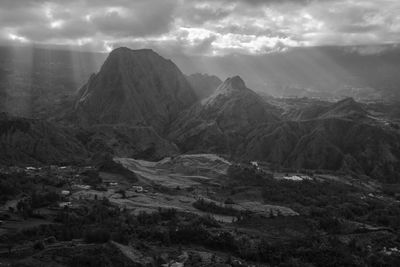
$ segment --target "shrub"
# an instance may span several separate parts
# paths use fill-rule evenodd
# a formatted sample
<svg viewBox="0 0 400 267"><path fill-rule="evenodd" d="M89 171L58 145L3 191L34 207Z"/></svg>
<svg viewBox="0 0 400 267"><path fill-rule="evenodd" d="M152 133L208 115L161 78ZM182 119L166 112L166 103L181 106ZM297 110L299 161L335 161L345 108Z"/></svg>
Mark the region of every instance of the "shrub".
<svg viewBox="0 0 400 267"><path fill-rule="evenodd" d="M96 228L98 229L94 229L86 231L84 238L87 243L104 243L109 241L110 239L110 234L108 230L101 228Z"/></svg>
<svg viewBox="0 0 400 267"><path fill-rule="evenodd" d="M41 241L36 241L33 246L34 249L37 250L43 250L45 247L43 242Z"/></svg>
<svg viewBox="0 0 400 267"><path fill-rule="evenodd" d="M194 207L202 211L218 214L231 216L235 216L239 214L239 212L235 209L231 207L222 206L210 201L206 201L203 199L199 199L193 203L193 207Z"/></svg>
<svg viewBox="0 0 400 267"><path fill-rule="evenodd" d="M82 173L81 173L84 177L82 178L82 182L89 185L94 186L95 186L102 183L102 180L100 176L99 175L98 171L92 170L87 170Z"/></svg>

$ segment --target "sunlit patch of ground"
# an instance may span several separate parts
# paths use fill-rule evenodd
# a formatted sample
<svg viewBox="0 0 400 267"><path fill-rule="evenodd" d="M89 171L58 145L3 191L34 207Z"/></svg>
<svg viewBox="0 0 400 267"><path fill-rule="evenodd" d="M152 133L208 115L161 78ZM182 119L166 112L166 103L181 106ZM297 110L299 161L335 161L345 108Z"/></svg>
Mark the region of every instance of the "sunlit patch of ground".
<svg viewBox="0 0 400 267"><path fill-rule="evenodd" d="M237 217L217 214L209 214L193 207L193 203L199 199L204 199L208 201L212 201L221 206L225 205L219 193L223 179L228 179L226 175L227 170L231 163L224 159L216 155L208 154L200 154L198 155L184 155L172 158L167 158L157 162L138 160L127 158L119 158L115 159L138 176L138 182L133 182L121 175L112 174L104 172L100 174L104 182L114 186L108 186L106 191L87 190L83 190L73 193L72 198L76 200L85 199L98 199L107 198L113 203L132 211L135 215L141 212L154 212L161 208L166 209L175 209L179 211L194 213L200 215L211 215L218 221L229 223L235 222ZM275 216L294 216L299 214L288 208L279 206L263 204L261 198L245 198L238 198L236 203L230 206L239 212L247 210L264 217ZM134 186L140 186L145 190L142 192L137 192Z"/></svg>

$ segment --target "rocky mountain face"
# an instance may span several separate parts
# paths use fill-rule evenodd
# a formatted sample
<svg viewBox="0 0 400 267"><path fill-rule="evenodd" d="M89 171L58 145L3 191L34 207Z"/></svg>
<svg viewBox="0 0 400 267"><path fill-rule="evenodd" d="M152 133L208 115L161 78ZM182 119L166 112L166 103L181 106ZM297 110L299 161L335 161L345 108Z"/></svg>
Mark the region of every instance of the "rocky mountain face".
<svg viewBox="0 0 400 267"><path fill-rule="evenodd" d="M151 50L131 50L127 48L119 48L112 51L99 72L91 77L87 83L81 88L76 105L76 117L81 125L112 124L124 124L132 126L152 126L158 132L163 132L166 126L177 117L180 112L194 103L197 99L193 90L183 74L172 61L163 58Z"/></svg>
<svg viewBox="0 0 400 267"><path fill-rule="evenodd" d="M186 76L186 77L189 82L194 90L198 98L202 100L208 97L213 94L216 89L222 84L222 82L217 76L205 74L195 73L197 74L193 74Z"/></svg>
<svg viewBox="0 0 400 267"><path fill-rule="evenodd" d="M41 163L54 164L60 164L82 161L89 155L84 147L74 136L72 132L68 129L61 128L41 120L35 119L19 118L8 115L4 113L0 113L0 163L7 165L41 164Z"/></svg>
<svg viewBox="0 0 400 267"><path fill-rule="evenodd" d="M193 106L185 112L171 125L170 130L169 138L177 143L181 147L183 151L196 151L207 150L215 152L233 154L237 146L251 128L257 125L274 123L279 121L275 108L267 103L259 96L251 90L247 88L244 82L238 75L227 79L224 83L220 85L212 95Z"/></svg>

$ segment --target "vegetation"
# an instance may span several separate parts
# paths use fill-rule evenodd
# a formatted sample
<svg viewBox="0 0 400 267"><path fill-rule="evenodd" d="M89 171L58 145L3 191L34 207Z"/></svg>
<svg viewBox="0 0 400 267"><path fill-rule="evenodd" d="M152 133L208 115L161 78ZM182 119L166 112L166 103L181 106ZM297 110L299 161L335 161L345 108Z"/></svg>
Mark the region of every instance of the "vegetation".
<svg viewBox="0 0 400 267"><path fill-rule="evenodd" d="M239 213L239 211L233 208L228 205L223 205L223 206L211 201L207 201L203 199L199 199L193 203L193 206L198 209L202 211L218 214L232 216L237 216Z"/></svg>
<svg viewBox="0 0 400 267"><path fill-rule="evenodd" d="M73 266L106 266L110 260L123 264L116 251L111 248L112 241L135 247L140 250L148 252L152 248L166 247L180 251L179 247L196 247L253 262L277 266L398 266L400 262L400 253L394 252L387 253L385 249L400 248L400 206L393 198L396 194L395 190L384 189L380 198L355 187L335 182L322 182L315 180L295 181L275 180L270 175L255 168L244 165L232 165L228 173L232 176L223 186L226 191L224 204L202 198L194 202L193 206L201 211L222 215L235 216L240 219L229 225L218 222L210 216L199 216L192 213L180 212L174 209L161 209L152 213L142 212L136 215L120 207L111 204L108 199L82 200L79 205L60 209L54 217L55 224L46 224L23 229L0 236L0 242L6 244L11 254L17 244L26 242L37 251L46 251L50 243L77 240L81 240L80 248L87 246L88 250L83 251L73 250L69 264ZM303 215L294 217L274 216L268 218L242 213L232 207L237 199L234 194L229 196L229 192L238 192L244 187L258 189L265 203L287 206ZM29 186L21 187L18 192L26 191L28 197L18 205L18 212L24 213L26 217L33 216L32 210L37 207L46 206L60 199L52 190L53 186L45 186L44 190L34 191L37 186L34 182L23 175L16 179L18 186L30 181ZM193 257L187 262L196 262ZM233 263L228 257L225 261ZM386 197L394 200L389 202Z"/></svg>

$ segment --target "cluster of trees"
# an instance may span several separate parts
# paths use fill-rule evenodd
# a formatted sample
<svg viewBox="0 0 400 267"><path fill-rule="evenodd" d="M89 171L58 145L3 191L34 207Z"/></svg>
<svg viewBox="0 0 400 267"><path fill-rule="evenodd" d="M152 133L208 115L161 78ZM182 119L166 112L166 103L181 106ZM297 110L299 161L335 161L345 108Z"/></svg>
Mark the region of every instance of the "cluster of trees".
<svg viewBox="0 0 400 267"><path fill-rule="evenodd" d="M98 158L94 160L99 170L99 171L108 172L119 174L124 176L129 179L130 179L131 182L135 182L139 180L138 179L135 173L126 168L121 164L114 161L113 159L113 155L108 153L105 153L95 156L95 158Z"/></svg>
<svg viewBox="0 0 400 267"><path fill-rule="evenodd" d="M199 199L192 204L192 205L199 210L215 214L225 215L232 216L237 216L241 213L240 212L229 205L219 205L216 203L211 201L207 201L203 199Z"/></svg>
<svg viewBox="0 0 400 267"><path fill-rule="evenodd" d="M82 178L82 182L89 185L94 186L96 186L102 183L102 180L100 176L99 177L99 172L96 170L87 170L81 173Z"/></svg>
<svg viewBox="0 0 400 267"><path fill-rule="evenodd" d="M37 175L34 177L29 176L25 171L13 171L15 172L4 173L0 173L0 203L13 199L17 196L22 193L26 195L31 196L32 200L32 207L35 208L42 206L46 203L51 203L58 200L58 198L54 188L60 188L66 184L66 180L61 179L57 179L53 176L49 174L44 173L41 175Z"/></svg>
<svg viewBox="0 0 400 267"><path fill-rule="evenodd" d="M305 206L318 205L327 205L335 203L343 203L344 200L351 198L351 194L358 192L356 188L344 184L333 182L321 182L309 180L297 181L269 179L265 179L262 187L264 200L268 202L289 204L292 203L298 203Z"/></svg>
<svg viewBox="0 0 400 267"><path fill-rule="evenodd" d="M26 174L27 173L20 171L22 172L13 172L5 174L6 173L0 173L0 202L4 202L8 200L12 199L17 195L24 192L30 192L35 186L33 182Z"/></svg>
<svg viewBox="0 0 400 267"><path fill-rule="evenodd" d="M232 165L229 169L228 174L231 179L232 192L245 186L259 186L262 190L262 196L266 203L273 203L288 206L303 214L315 234L303 240L291 240L287 243L280 245L276 243L272 245L262 240L255 244L248 244L246 253L237 248L238 253L244 258L268 262L274 266L396 266L400 263L399 255L390 257L379 251L385 246L399 246L398 240L394 243L382 237L371 250L366 250L366 245L356 245L355 238L350 247L334 237L339 234L344 234L368 230L360 228L351 228L350 220L375 226L389 227L396 237L400 228L400 205L396 202L389 202L383 198L367 197L368 193L358 188L333 181L321 182L314 180L294 181L274 179L254 168L242 165ZM383 188L385 193L393 197L397 196L398 189L391 185ZM372 247L375 241L371 241Z"/></svg>
<svg viewBox="0 0 400 267"><path fill-rule="evenodd" d="M246 184L257 184L261 182L266 178L272 178L271 174L269 174L261 170L254 166L238 164L231 164L227 170L227 174L232 180L240 182Z"/></svg>

